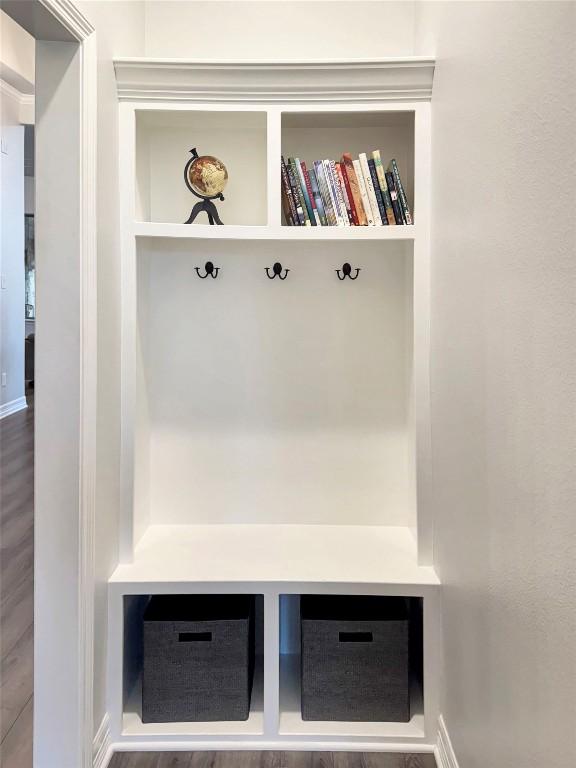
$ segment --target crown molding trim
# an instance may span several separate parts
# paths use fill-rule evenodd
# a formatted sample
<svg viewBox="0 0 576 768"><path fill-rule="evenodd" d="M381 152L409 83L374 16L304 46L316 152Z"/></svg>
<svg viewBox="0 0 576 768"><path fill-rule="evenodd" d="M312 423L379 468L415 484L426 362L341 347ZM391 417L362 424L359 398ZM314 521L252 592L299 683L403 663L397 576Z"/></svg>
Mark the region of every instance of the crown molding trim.
<svg viewBox="0 0 576 768"><path fill-rule="evenodd" d="M71 0L38 0L62 26L74 37L80 42L84 41L87 38L95 31L94 27Z"/></svg>
<svg viewBox="0 0 576 768"><path fill-rule="evenodd" d="M119 101L149 101L207 103L320 103L328 101L335 103L364 103L390 101L431 101L435 60L428 57L411 57L374 60L350 60L279 62L245 61L233 62L130 58L115 59L114 63Z"/></svg>
<svg viewBox="0 0 576 768"><path fill-rule="evenodd" d="M21 92L5 80L0 79L0 92L2 95L12 99L18 104L19 118L19 122L24 125L29 124L34 124L35 100L34 94L26 94Z"/></svg>

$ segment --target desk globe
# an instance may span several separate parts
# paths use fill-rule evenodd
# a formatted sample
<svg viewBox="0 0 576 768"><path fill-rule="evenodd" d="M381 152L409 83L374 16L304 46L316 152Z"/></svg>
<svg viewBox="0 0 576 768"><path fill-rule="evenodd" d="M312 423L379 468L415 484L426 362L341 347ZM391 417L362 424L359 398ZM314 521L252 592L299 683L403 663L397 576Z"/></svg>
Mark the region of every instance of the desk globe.
<svg viewBox="0 0 576 768"><path fill-rule="evenodd" d="M190 151L191 155L184 169L184 180L189 190L196 196L200 198L203 202L195 204L186 224L191 224L200 212L205 211L208 216L209 224L223 225L213 200L218 199L224 201L223 191L228 181L228 172L223 162L217 158L209 155L199 156L195 147L194 148Z"/></svg>

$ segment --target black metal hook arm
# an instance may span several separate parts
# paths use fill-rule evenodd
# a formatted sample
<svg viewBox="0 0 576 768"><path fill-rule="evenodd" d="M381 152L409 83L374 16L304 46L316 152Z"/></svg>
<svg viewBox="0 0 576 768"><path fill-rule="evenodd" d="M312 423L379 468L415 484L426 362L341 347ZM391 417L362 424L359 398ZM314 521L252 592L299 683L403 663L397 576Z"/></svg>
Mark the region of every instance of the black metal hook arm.
<svg viewBox="0 0 576 768"><path fill-rule="evenodd" d="M280 263L276 261L272 268L272 274L270 274L269 267L264 268L269 279L273 279L278 276L281 280L285 280L290 270L288 269L284 269Z"/></svg>
<svg viewBox="0 0 576 768"><path fill-rule="evenodd" d="M215 266L211 261L207 261L204 268L205 273L204 275L200 274L199 268L195 266L195 270L197 274L201 279L206 279L209 275L214 279L216 278L219 272L220 268Z"/></svg>
<svg viewBox="0 0 576 768"><path fill-rule="evenodd" d="M348 263L344 263L341 269L337 269L335 270L339 279L339 280L343 280L347 277L352 280L356 280L362 268L356 268L355 274L356 275L352 276L352 266Z"/></svg>

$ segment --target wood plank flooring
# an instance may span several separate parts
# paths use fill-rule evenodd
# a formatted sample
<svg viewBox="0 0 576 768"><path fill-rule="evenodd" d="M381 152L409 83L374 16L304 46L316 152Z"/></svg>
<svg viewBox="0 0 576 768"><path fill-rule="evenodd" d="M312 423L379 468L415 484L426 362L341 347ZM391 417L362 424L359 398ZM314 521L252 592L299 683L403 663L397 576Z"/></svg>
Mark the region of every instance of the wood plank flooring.
<svg viewBox="0 0 576 768"><path fill-rule="evenodd" d="M29 408L0 421L0 763L3 768L32 768L33 654L33 634L34 462L34 415L33 398L29 398Z"/></svg>
<svg viewBox="0 0 576 768"><path fill-rule="evenodd" d="M33 467L34 463L33 400L29 399L29 408L0 421L0 764L2 768L32 768L33 684L33 563L34 531L33 525L34 487ZM339 753L275 751L259 752L224 752L160 753L118 753L111 759L110 768L436 768L432 755L395 755L379 753Z"/></svg>
<svg viewBox="0 0 576 768"><path fill-rule="evenodd" d="M110 768L437 768L433 755L420 754L407 755L376 753L270 751L256 752L247 751L243 752L226 751L221 752L159 753L117 753L110 764Z"/></svg>

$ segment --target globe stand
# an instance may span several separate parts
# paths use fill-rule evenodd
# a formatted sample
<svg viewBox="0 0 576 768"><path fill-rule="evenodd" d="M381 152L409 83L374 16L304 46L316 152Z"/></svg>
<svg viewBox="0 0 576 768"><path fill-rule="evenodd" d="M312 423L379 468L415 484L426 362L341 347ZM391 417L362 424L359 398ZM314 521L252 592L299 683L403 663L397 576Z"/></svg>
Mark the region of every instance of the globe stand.
<svg viewBox="0 0 576 768"><path fill-rule="evenodd" d="M212 200L215 199L225 200L222 195L218 195L217 198L207 199L203 199L202 201L195 204L188 219L184 224L192 224L198 215L202 212L206 212L210 226L216 223L218 225L224 225L220 218L216 207Z"/></svg>

